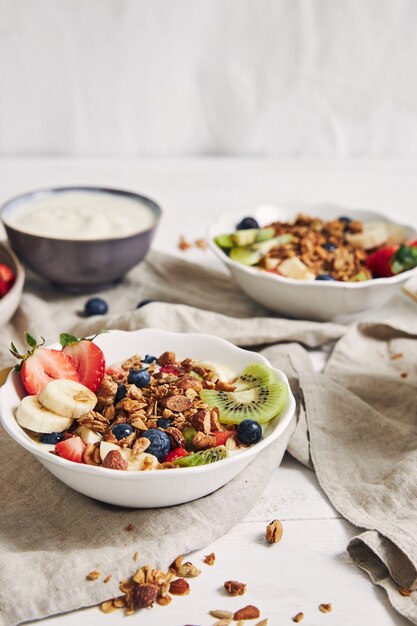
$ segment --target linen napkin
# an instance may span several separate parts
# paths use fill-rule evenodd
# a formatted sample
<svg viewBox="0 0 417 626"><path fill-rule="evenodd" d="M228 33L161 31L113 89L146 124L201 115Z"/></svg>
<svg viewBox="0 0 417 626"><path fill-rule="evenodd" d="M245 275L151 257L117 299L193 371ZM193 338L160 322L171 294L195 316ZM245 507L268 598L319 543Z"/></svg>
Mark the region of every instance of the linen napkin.
<svg viewBox="0 0 417 626"><path fill-rule="evenodd" d="M175 507L155 510L125 510L94 501L72 491L53 477L28 453L12 441L3 431L0 435L0 489L7 506L0 517L0 625L7 626L95 604L118 594L118 581L134 572L137 567L147 562L165 568L176 556L204 546L226 532L246 515L257 499L276 466L280 463L294 426L292 423L282 438L267 449L236 478L216 493L194 502ZM263 311L246 299L224 274L213 272L203 273L200 267L153 252L124 282L103 296L109 302L111 314L107 317L84 320L76 315L87 298L64 296L33 276L29 276L21 306L11 323L1 333L1 367L12 362L7 352L7 346L11 338L18 339L26 329L39 336L43 334L48 341L55 341L60 331L73 331L81 336L101 328L131 329L146 326L157 326L179 331L197 331L220 335L236 343L258 347L266 343L297 341L309 346L318 346L341 336L346 329L337 325L283 320L262 315ZM301 351L300 346L285 343L274 352L275 363L288 373L292 386L296 389L296 374L287 355ZM114 577L106 586L101 581L85 582L86 574L93 569ZM165 300L136 309L136 302L145 297ZM132 559L134 551L140 552L140 562L134 563ZM125 530L130 523L135 528L130 532ZM181 300L193 304L171 304ZM224 313L211 312L216 307Z"/></svg>

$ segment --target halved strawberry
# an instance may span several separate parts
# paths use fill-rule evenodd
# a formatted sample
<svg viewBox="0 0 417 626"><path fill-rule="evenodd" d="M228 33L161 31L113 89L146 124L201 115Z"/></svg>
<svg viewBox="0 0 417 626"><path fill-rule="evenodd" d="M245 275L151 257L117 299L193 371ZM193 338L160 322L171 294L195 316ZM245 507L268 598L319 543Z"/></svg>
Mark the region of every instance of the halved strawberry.
<svg viewBox="0 0 417 626"><path fill-rule="evenodd" d="M30 350L25 354L20 355L12 341L10 352L17 358L22 360L22 363L16 366L16 370L20 370L22 382L27 392L31 395L36 395L51 381L55 379L64 379L73 380L79 382L79 376L70 358L58 350L43 348L44 338L40 344L26 331L25 336Z"/></svg>
<svg viewBox="0 0 417 626"><path fill-rule="evenodd" d="M11 284L8 282L7 282L0 277L0 297L2 297L8 293L8 292L11 288Z"/></svg>
<svg viewBox="0 0 417 626"><path fill-rule="evenodd" d="M175 460L176 459L181 458L190 454L188 451L183 448L178 447L173 450L172 450L167 454L163 460L163 462L171 462Z"/></svg>
<svg viewBox="0 0 417 626"><path fill-rule="evenodd" d="M79 463L83 463L83 455L86 447L79 435L59 442L55 446L55 451L57 455L68 460Z"/></svg>
<svg viewBox="0 0 417 626"><path fill-rule="evenodd" d="M160 369L161 372L171 374L177 376L182 372L179 369L172 365L167 365L165 366L161 366Z"/></svg>
<svg viewBox="0 0 417 626"><path fill-rule="evenodd" d="M78 373L80 383L88 387L91 391L96 392L100 385L105 372L105 358L101 349L90 339L80 339L68 334L60 334L60 341L63 348L63 353L70 357Z"/></svg>
<svg viewBox="0 0 417 626"><path fill-rule="evenodd" d="M372 273L376 277L389 277L394 275L391 266L392 258L399 248L398 244L380 249L368 256L366 262L366 266Z"/></svg>
<svg viewBox="0 0 417 626"><path fill-rule="evenodd" d="M12 283L15 279L15 275L13 271L6 265L2 263L0 263L0 279L8 283Z"/></svg>
<svg viewBox="0 0 417 626"><path fill-rule="evenodd" d="M231 431L225 430L227 431L221 431L215 432L213 433L216 439L216 446L224 445L229 437L233 436L235 433L235 431Z"/></svg>

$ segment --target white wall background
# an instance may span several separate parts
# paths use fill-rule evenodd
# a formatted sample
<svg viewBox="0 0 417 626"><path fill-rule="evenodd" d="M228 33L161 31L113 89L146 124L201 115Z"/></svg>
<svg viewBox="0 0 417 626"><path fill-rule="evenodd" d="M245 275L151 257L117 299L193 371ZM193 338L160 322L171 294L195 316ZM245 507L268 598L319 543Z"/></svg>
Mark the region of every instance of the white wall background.
<svg viewBox="0 0 417 626"><path fill-rule="evenodd" d="M170 155L211 154L334 157L417 157L417 0L0 0L0 155L64 154L69 155Z"/></svg>

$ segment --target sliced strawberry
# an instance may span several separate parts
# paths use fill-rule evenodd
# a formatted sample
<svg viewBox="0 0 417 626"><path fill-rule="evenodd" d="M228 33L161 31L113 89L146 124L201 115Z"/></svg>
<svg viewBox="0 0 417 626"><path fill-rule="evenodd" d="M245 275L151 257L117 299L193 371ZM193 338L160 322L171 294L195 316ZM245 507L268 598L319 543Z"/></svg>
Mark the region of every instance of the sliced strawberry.
<svg viewBox="0 0 417 626"><path fill-rule="evenodd" d="M11 284L0 277L0 297L2 297L8 293L8 292L11 288Z"/></svg>
<svg viewBox="0 0 417 626"><path fill-rule="evenodd" d="M13 271L6 265L2 263L0 263L0 279L8 283L13 283L15 279L15 275Z"/></svg>
<svg viewBox="0 0 417 626"><path fill-rule="evenodd" d="M102 351L91 339L80 339L67 334L61 334L60 339L63 349L63 353L70 357L78 373L80 382L94 392L99 388L105 372L105 359Z"/></svg>
<svg viewBox="0 0 417 626"><path fill-rule="evenodd" d="M182 373L181 372L179 369L172 365L168 365L164 366L161 366L160 371L164 373L172 374L173 375L177 376Z"/></svg>
<svg viewBox="0 0 417 626"><path fill-rule="evenodd" d="M224 445L229 437L233 436L235 433L235 431L231 431L225 430L227 431L222 431L214 432L214 435L216 439L216 446Z"/></svg>
<svg viewBox="0 0 417 626"><path fill-rule="evenodd" d="M86 447L79 435L59 442L55 446L55 451L57 455L70 461L79 463L83 463L83 455Z"/></svg>
<svg viewBox="0 0 417 626"><path fill-rule="evenodd" d="M190 453L186 450L183 448L178 447L168 453L163 460L163 462L171 462L175 460L176 459L184 457L189 455Z"/></svg>
<svg viewBox="0 0 417 626"><path fill-rule="evenodd" d="M20 370L22 382L27 392L31 395L36 395L51 381L57 379L64 379L73 380L79 382L79 376L70 358L60 351L51 349L43 348L44 338L39 345L36 339L26 332L25 335L29 348L28 352L24 354L19 354L16 347L12 341L10 352L23 363L17 365L15 369Z"/></svg>
<svg viewBox="0 0 417 626"><path fill-rule="evenodd" d="M394 275L391 266L392 258L399 248L398 244L378 250L367 257L366 266L372 273L375 277L389 277Z"/></svg>

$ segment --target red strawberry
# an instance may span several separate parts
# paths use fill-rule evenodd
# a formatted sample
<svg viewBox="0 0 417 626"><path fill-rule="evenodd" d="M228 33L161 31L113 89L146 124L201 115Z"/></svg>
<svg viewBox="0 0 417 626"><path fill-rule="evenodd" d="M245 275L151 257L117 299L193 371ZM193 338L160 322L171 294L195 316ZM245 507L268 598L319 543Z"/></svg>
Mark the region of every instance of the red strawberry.
<svg viewBox="0 0 417 626"><path fill-rule="evenodd" d="M172 365L168 365L164 366L161 366L160 371L164 373L172 374L176 376L178 376L181 372L179 369Z"/></svg>
<svg viewBox="0 0 417 626"><path fill-rule="evenodd" d="M183 448L178 447L168 453L163 460L163 462L171 462L179 458L181 458L189 455L190 453L186 450Z"/></svg>
<svg viewBox="0 0 417 626"><path fill-rule="evenodd" d="M7 282L0 277L0 297L2 297L7 294L11 287L11 284Z"/></svg>
<svg viewBox="0 0 417 626"><path fill-rule="evenodd" d="M60 341L63 346L63 353L70 357L78 373L80 383L88 387L91 391L96 392L100 385L105 372L105 359L102 351L91 339L79 339L71 335L65 334L61 334Z"/></svg>
<svg viewBox="0 0 417 626"><path fill-rule="evenodd" d="M216 439L216 446L224 445L229 437L233 436L235 433L235 431L231 431L225 430L227 431L222 431L214 432L214 435Z"/></svg>
<svg viewBox="0 0 417 626"><path fill-rule="evenodd" d="M372 272L374 276L379 277L389 277L395 275L392 271L390 262L391 262L393 256L399 248L398 244L378 250L367 257L366 263L366 267Z"/></svg>
<svg viewBox="0 0 417 626"><path fill-rule="evenodd" d="M40 344L26 331L25 336L30 350L25 354L20 354L12 342L10 352L17 358L23 361L15 368L20 370L22 382L27 392L32 395L36 395L51 381L55 379L65 379L79 381L79 376L70 358L60 351L51 349L43 348L44 338Z"/></svg>
<svg viewBox="0 0 417 626"><path fill-rule="evenodd" d="M83 455L86 447L79 435L59 442L55 446L55 451L57 455L68 460L79 463L83 463Z"/></svg>
<svg viewBox="0 0 417 626"><path fill-rule="evenodd" d="M13 283L15 279L15 275L11 269L6 265L2 263L0 263L0 279L8 283Z"/></svg>

